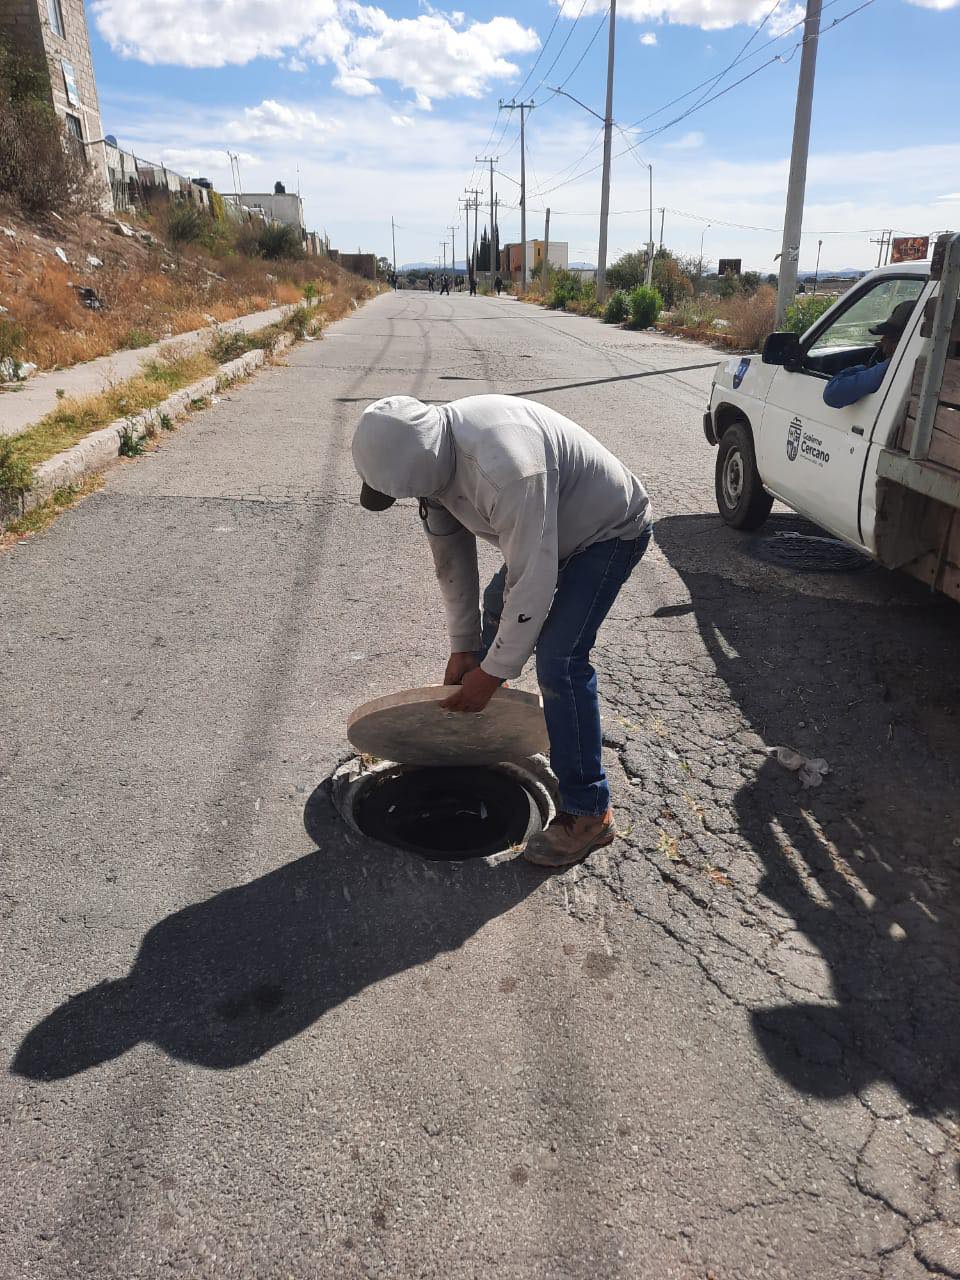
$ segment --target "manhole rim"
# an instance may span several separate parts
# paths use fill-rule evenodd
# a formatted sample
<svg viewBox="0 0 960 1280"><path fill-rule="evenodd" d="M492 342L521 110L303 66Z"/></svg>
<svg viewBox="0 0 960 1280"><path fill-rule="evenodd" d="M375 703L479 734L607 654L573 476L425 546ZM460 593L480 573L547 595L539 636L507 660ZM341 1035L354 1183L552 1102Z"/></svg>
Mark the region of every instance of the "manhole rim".
<svg viewBox="0 0 960 1280"><path fill-rule="evenodd" d="M381 760L372 765L366 765L359 756L353 756L338 767L330 779L330 796L334 808L355 837L363 841L366 846L388 852L394 856L398 854L424 858L424 854L379 840L363 831L356 820L355 809L365 790L371 786L385 773L401 769L420 770L431 767L422 765L406 765L401 762ZM520 784L530 797L540 816L541 827L546 827L556 814L558 807L558 783L545 756L533 756L520 763L509 761L469 766L503 773ZM511 847L488 855L469 855L463 858L444 858L446 864L459 862L482 863L492 866L518 856Z"/></svg>

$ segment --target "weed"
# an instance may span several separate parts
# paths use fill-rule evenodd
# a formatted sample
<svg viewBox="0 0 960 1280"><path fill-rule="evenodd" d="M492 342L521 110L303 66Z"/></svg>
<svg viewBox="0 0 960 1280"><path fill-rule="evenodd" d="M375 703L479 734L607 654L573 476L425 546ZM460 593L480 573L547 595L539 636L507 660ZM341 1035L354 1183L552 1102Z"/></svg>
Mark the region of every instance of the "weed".
<svg viewBox="0 0 960 1280"><path fill-rule="evenodd" d="M209 404L209 399L206 395L190 398L189 405L192 410L198 411L206 408Z"/></svg>
<svg viewBox="0 0 960 1280"><path fill-rule="evenodd" d="M722 306L723 316L728 322L727 335L740 349L755 351L761 349L766 338L774 327L776 307L776 290L768 285L761 285L753 294L732 297Z"/></svg>
<svg viewBox="0 0 960 1280"><path fill-rule="evenodd" d="M269 260L289 259L294 260L303 258L304 254L300 238L296 230L287 224L272 223L264 226L257 237L257 246L260 256Z"/></svg>
<svg viewBox="0 0 960 1280"><path fill-rule="evenodd" d="M680 861L680 856L677 838L664 831L661 831L658 842L657 851L662 854L672 861Z"/></svg>
<svg viewBox="0 0 960 1280"><path fill-rule="evenodd" d="M21 502L24 494L32 488L32 470L29 464L20 454L13 439L9 437L0 437L0 514Z"/></svg>
<svg viewBox="0 0 960 1280"><path fill-rule="evenodd" d="M567 270L559 269L553 274L552 283L552 290L547 301L547 306L552 309L565 309L568 302L581 298L582 286L579 277Z"/></svg>
<svg viewBox="0 0 960 1280"><path fill-rule="evenodd" d="M655 324L663 305L661 296L657 290L643 285L638 285L630 291L628 296L630 308L630 327L636 329L645 329Z"/></svg>
<svg viewBox="0 0 960 1280"><path fill-rule="evenodd" d="M66 390L63 388L56 388L55 393L57 400L63 400L66 396Z"/></svg>
<svg viewBox="0 0 960 1280"><path fill-rule="evenodd" d="M22 537L42 531L61 513L82 498L102 487L104 476L101 474L86 477L79 485L69 485L57 488L50 497L8 525L5 537L0 534L0 549L5 544Z"/></svg>
<svg viewBox="0 0 960 1280"><path fill-rule="evenodd" d="M318 297L318 290L316 285L313 281L309 281L302 286L303 297L309 304Z"/></svg>
<svg viewBox="0 0 960 1280"><path fill-rule="evenodd" d="M68 448L87 435L120 417L153 407L174 391L213 371L217 366L202 352L178 356L170 355L148 362L140 375L93 396L65 401L33 427L12 439L17 454L32 466Z"/></svg>
<svg viewBox="0 0 960 1280"><path fill-rule="evenodd" d="M630 312L630 307L627 294L622 290L618 289L609 297L602 316L605 323L621 324L627 319Z"/></svg>
<svg viewBox="0 0 960 1280"><path fill-rule="evenodd" d="M254 344L248 334L241 330L225 331L219 330L208 348L210 355L220 364L224 364L238 358L250 350Z"/></svg>
<svg viewBox="0 0 960 1280"><path fill-rule="evenodd" d="M200 208L188 201L172 203L166 215L166 235L174 246L196 243L202 241L208 229L209 220Z"/></svg>
<svg viewBox="0 0 960 1280"><path fill-rule="evenodd" d="M125 457L132 457L141 456L146 450L145 438L139 435L134 422L129 417L119 431L119 455Z"/></svg>
<svg viewBox="0 0 960 1280"><path fill-rule="evenodd" d="M0 318L0 364L6 360L16 360L23 347L26 336L23 326L13 321Z"/></svg>
<svg viewBox="0 0 960 1280"><path fill-rule="evenodd" d="M174 424L173 420L169 414L165 412L161 412L158 419L159 425L161 429L168 432L174 430Z"/></svg>
<svg viewBox="0 0 960 1280"><path fill-rule="evenodd" d="M134 327L128 330L121 338L118 344L118 349L125 350L133 350L152 345L156 340L153 334L145 330Z"/></svg>
<svg viewBox="0 0 960 1280"><path fill-rule="evenodd" d="M311 318L305 308L301 306L294 309L284 320L284 327L295 335L295 337L302 340L308 331L311 323Z"/></svg>

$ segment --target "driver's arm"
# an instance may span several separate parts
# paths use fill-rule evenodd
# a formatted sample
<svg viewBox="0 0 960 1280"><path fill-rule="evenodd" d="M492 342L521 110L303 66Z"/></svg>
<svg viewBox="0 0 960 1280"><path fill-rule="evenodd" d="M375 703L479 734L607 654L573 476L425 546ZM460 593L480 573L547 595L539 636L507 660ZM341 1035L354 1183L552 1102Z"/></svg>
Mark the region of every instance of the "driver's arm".
<svg viewBox="0 0 960 1280"><path fill-rule="evenodd" d="M823 400L830 407L839 409L846 407L877 391L881 386L890 363L889 358L871 366L859 365L842 371L830 379L823 390Z"/></svg>

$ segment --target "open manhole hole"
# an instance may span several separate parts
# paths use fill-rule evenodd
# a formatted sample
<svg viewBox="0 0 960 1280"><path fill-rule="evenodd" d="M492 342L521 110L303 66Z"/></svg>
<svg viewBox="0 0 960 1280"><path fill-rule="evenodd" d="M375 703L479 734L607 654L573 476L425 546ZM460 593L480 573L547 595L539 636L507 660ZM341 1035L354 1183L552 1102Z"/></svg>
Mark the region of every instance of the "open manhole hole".
<svg viewBox="0 0 960 1280"><path fill-rule="evenodd" d="M870 568L873 562L855 549L840 541L824 534L809 534L787 529L767 534L762 534L750 540L749 548L752 555L765 562L802 572L853 572Z"/></svg>
<svg viewBox="0 0 960 1280"><path fill-rule="evenodd" d="M368 772L358 772L355 766L348 766L333 778L334 800L342 815L358 833L382 844L419 855L429 860L448 861L491 857L515 849L546 824L554 811L549 786L536 770L510 764L486 766L409 766L392 764L380 766Z"/></svg>

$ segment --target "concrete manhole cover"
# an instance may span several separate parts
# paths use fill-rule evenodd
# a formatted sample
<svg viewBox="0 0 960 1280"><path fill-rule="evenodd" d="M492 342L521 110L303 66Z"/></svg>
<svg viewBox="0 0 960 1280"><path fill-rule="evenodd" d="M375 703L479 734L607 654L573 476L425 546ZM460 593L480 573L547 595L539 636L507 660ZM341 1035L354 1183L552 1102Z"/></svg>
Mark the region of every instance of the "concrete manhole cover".
<svg viewBox="0 0 960 1280"><path fill-rule="evenodd" d="M781 530L766 535L762 534L750 540L749 553L759 560L800 572L840 573L861 571L871 567L873 562L867 557L848 545L825 534L811 534L794 531Z"/></svg>

